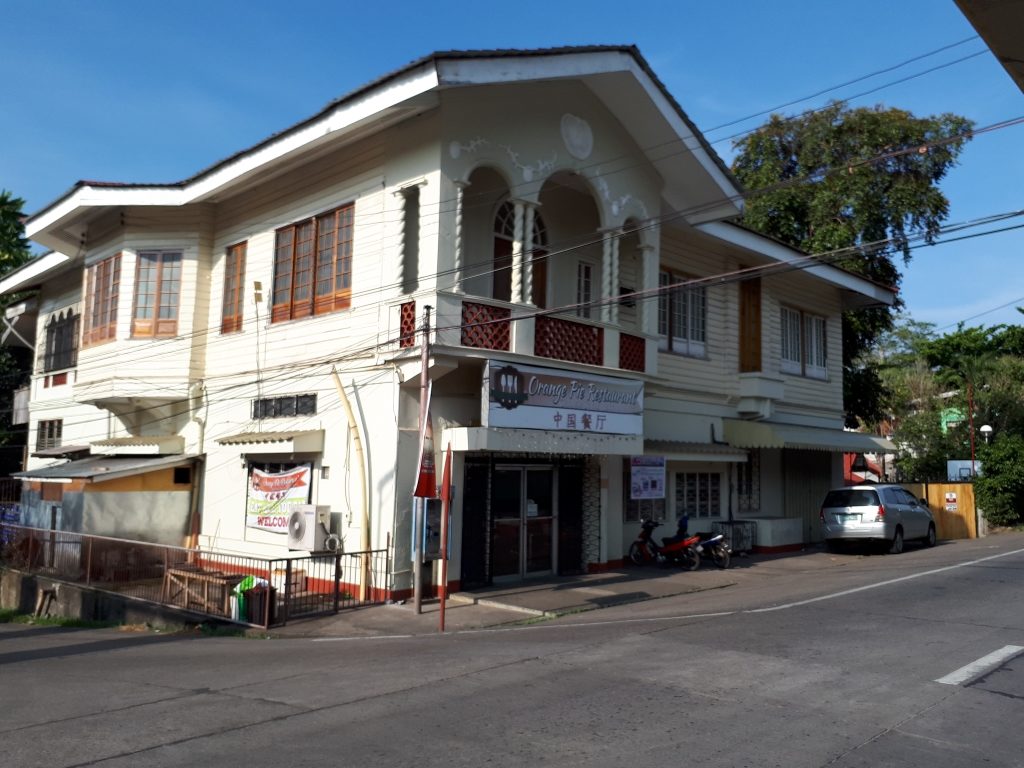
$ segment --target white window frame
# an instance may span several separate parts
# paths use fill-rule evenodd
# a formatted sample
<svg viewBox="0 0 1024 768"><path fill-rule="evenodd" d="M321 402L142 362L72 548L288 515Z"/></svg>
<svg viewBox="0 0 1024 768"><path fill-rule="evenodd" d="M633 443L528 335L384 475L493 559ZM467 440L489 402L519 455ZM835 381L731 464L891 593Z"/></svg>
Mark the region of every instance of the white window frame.
<svg viewBox="0 0 1024 768"><path fill-rule="evenodd" d="M687 515L692 519L709 519L722 517L723 488L725 487L721 472L707 471L680 471L674 473L674 491L675 513L677 518ZM692 489L691 499L686 497Z"/></svg>
<svg viewBox="0 0 1024 768"><path fill-rule="evenodd" d="M782 305L780 315L780 371L785 373L823 380L827 378L827 318Z"/></svg>
<svg viewBox="0 0 1024 768"><path fill-rule="evenodd" d="M658 320L659 349L682 355L702 358L706 357L707 317L707 299L705 286L685 285L672 289L668 287L691 279L661 268L659 275Z"/></svg>

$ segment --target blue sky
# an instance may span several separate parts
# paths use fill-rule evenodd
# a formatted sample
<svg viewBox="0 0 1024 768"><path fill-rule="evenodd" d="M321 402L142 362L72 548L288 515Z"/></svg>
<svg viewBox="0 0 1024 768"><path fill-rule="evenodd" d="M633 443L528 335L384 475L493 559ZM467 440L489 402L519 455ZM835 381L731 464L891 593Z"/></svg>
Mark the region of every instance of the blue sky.
<svg viewBox="0 0 1024 768"><path fill-rule="evenodd" d="M636 44L657 74L727 162L732 157L730 134L759 125L764 116L718 131L717 126L885 68L976 34L951 0L827 0L607 1L525 0L512 4L449 1L370 3L247 0L243 2L0 0L0 66L10 77L0 101L0 186L23 198L32 213L63 194L79 179L134 182L175 182L310 115L336 97L437 49L524 48L587 44ZM1024 305L1024 229L916 251L901 287L908 314L944 329L964 319L969 326L1024 322L1014 306ZM955 111L983 126L1024 115L1024 97L991 54L987 53L853 100L852 104L897 106L921 115ZM1024 124L975 137L942 187L951 202L950 223L1024 208ZM912 64L785 109L790 112L816 107L831 98L848 97L983 50L985 44L977 39Z"/></svg>

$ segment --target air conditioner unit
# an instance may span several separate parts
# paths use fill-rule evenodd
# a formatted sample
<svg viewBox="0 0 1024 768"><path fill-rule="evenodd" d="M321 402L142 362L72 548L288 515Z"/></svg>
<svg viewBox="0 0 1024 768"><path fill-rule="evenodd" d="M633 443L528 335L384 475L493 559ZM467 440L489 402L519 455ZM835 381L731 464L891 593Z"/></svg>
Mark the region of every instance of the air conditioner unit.
<svg viewBox="0 0 1024 768"><path fill-rule="evenodd" d="M327 542L331 535L330 530L330 506L325 506L304 504L293 506L289 516L287 536L287 545L290 550L323 551L327 549Z"/></svg>

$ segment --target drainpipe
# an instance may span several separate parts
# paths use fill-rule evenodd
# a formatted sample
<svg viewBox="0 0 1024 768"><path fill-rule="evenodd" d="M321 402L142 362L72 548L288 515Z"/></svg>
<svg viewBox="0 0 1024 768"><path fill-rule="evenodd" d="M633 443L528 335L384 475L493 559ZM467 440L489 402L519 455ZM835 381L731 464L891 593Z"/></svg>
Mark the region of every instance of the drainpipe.
<svg viewBox="0 0 1024 768"><path fill-rule="evenodd" d="M358 475L360 484L361 507L361 525L362 529L360 547L364 553L368 553L370 549L370 517L367 493L367 484L365 468L365 459L357 422L351 405L336 369L332 367L332 377L349 424L349 430L356 458ZM369 584L369 554L363 554L360 570L360 601L368 600Z"/></svg>

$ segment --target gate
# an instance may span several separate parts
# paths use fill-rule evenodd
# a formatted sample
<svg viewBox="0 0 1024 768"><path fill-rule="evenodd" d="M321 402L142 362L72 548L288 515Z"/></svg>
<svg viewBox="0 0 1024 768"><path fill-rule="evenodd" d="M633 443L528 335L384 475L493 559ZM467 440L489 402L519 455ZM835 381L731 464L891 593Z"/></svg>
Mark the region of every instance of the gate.
<svg viewBox="0 0 1024 768"><path fill-rule="evenodd" d="M973 483L905 483L901 485L917 498L926 500L936 522L937 535L939 539L961 539L978 538L977 521Z"/></svg>

